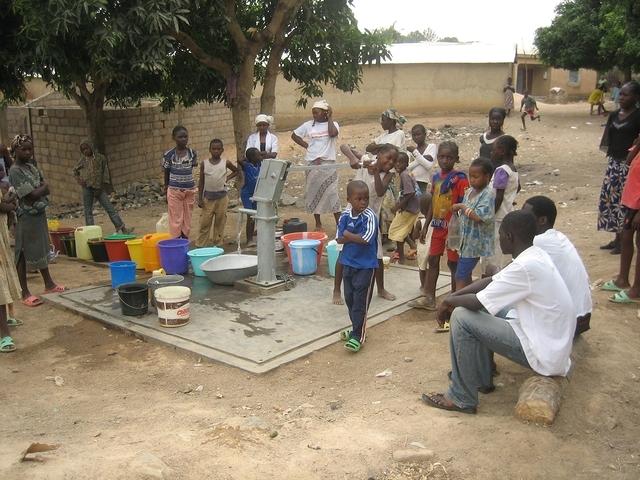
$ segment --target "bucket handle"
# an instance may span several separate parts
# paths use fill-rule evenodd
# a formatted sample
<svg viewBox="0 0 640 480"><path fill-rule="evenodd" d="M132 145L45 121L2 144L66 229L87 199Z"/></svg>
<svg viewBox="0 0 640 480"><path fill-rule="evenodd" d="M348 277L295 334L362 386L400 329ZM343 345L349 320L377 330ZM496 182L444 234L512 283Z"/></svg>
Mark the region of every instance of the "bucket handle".
<svg viewBox="0 0 640 480"><path fill-rule="evenodd" d="M136 306L138 307L130 305L122 299L122 298L119 291L117 291L118 295L119 301L127 307L136 310L134 309L139 309L142 307ZM148 298L148 294L147 292L147 296Z"/></svg>

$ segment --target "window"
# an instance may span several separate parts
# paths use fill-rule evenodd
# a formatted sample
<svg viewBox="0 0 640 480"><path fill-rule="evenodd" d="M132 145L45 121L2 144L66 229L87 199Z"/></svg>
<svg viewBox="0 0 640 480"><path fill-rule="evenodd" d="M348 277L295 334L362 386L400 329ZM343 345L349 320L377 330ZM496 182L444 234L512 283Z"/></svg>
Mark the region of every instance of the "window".
<svg viewBox="0 0 640 480"><path fill-rule="evenodd" d="M570 70L568 73L568 84L576 86L580 84L580 74L579 70Z"/></svg>

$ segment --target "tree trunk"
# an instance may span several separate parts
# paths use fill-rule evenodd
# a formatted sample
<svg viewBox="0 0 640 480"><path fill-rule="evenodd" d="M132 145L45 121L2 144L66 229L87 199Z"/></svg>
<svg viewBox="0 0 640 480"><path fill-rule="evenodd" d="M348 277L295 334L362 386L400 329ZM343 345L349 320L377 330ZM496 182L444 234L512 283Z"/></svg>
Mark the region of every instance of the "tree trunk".
<svg viewBox="0 0 640 480"><path fill-rule="evenodd" d="M96 102L94 97L92 98L93 102L90 103L85 111L85 115L89 130L89 137L97 151L105 155L105 142L104 129L105 125L104 102L100 101Z"/></svg>
<svg viewBox="0 0 640 480"><path fill-rule="evenodd" d="M251 133L252 129L250 118L250 105L253 88L253 72L255 60L255 56L247 56L244 60L238 73L237 95L232 105L232 115L234 130L234 135L237 152L237 159L241 161L244 157L245 148L248 135Z"/></svg>
<svg viewBox="0 0 640 480"><path fill-rule="evenodd" d="M268 115L275 116L275 110L276 106L275 103L276 99L275 94L276 83L279 70L276 65L275 73L270 72L269 65L267 65L260 102L261 105L260 112Z"/></svg>
<svg viewBox="0 0 640 480"><path fill-rule="evenodd" d="M0 107L0 142L8 146L10 142L8 128L7 108L6 104L1 106Z"/></svg>

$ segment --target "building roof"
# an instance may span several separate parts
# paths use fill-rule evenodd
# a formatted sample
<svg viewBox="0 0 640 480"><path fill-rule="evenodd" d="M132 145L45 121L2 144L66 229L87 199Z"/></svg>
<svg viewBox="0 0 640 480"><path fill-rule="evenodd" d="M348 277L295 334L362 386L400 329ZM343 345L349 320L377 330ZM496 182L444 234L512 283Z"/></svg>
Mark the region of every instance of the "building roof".
<svg viewBox="0 0 640 480"><path fill-rule="evenodd" d="M516 54L516 46L508 44L497 45L474 42L451 43L445 42L422 42L418 43L409 43L393 44L388 47L392 56L391 59L382 61L383 64L391 64L454 63L466 64L485 63L514 63Z"/></svg>

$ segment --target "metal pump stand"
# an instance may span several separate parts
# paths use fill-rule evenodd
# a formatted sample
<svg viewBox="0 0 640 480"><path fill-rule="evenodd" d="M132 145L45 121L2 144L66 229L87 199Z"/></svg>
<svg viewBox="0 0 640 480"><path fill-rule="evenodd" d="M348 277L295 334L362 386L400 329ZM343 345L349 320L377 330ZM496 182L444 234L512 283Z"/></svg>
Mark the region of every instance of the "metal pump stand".
<svg viewBox="0 0 640 480"><path fill-rule="evenodd" d="M237 211L254 217L257 228L257 246L258 268L257 276L246 281L264 287L271 287L285 282L276 278L275 263L275 234L278 218L276 207L282 193L290 164L284 161L272 159L263 160L255 190L254 195L251 199L257 203L257 210L241 208Z"/></svg>

